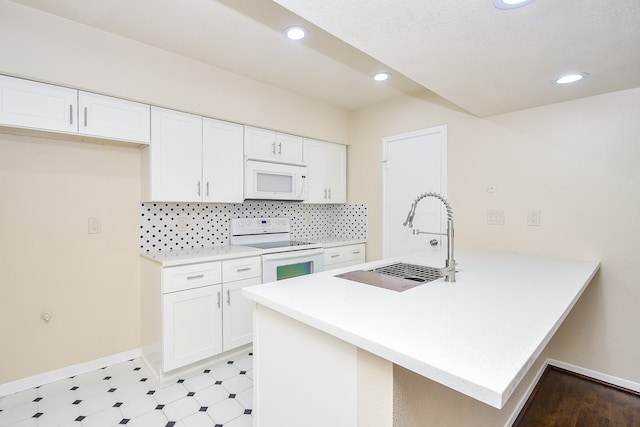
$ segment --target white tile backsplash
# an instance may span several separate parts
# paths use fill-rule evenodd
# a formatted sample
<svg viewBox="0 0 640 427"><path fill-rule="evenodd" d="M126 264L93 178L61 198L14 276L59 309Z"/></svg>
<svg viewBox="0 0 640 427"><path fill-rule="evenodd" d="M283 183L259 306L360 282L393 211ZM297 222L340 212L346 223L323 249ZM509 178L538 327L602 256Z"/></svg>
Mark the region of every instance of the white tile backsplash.
<svg viewBox="0 0 640 427"><path fill-rule="evenodd" d="M278 217L290 218L292 238L298 240L324 237L367 238L367 205L361 204L327 205L272 201L252 201L241 204L178 203L145 202L140 205L140 252L150 252L196 248L229 244L229 221L233 218Z"/></svg>

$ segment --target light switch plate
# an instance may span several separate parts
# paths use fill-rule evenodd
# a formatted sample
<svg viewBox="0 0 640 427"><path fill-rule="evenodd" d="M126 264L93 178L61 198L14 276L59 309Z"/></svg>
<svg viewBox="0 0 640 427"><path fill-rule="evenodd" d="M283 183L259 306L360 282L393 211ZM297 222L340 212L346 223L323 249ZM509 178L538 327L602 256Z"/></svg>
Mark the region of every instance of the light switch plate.
<svg viewBox="0 0 640 427"><path fill-rule="evenodd" d="M530 209L527 214L527 225L530 226L540 226L541 224L541 212L540 210Z"/></svg>
<svg viewBox="0 0 640 427"><path fill-rule="evenodd" d="M97 217L90 217L88 220L88 233L91 234L101 234L101 218Z"/></svg>
<svg viewBox="0 0 640 427"><path fill-rule="evenodd" d="M504 225L505 219L505 215L503 210L491 209L487 211L487 224L490 225Z"/></svg>

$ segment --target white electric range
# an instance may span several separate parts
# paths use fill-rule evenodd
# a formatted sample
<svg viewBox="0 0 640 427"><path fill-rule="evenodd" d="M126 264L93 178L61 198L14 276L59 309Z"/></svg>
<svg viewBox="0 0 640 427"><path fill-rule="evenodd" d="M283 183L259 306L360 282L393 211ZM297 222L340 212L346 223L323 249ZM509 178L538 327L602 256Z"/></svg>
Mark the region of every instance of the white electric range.
<svg viewBox="0 0 640 427"><path fill-rule="evenodd" d="M257 248L262 250L262 275L263 283L319 272L323 270L323 255L324 251L321 244L301 241L292 240L290 222L288 218L242 218L230 220L230 244Z"/></svg>

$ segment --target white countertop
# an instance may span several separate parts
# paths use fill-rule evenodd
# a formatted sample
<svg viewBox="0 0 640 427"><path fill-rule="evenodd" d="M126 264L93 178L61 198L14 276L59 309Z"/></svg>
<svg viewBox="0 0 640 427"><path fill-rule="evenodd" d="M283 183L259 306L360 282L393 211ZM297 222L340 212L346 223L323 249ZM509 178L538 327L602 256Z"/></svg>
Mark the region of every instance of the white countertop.
<svg viewBox="0 0 640 427"><path fill-rule="evenodd" d="M366 239L360 239L340 237L321 237L317 238L301 239L307 241L314 243L318 243L322 244L323 248L330 248L349 245L356 244L366 243Z"/></svg>
<svg viewBox="0 0 640 427"><path fill-rule="evenodd" d="M187 249L157 252L141 253L142 257L166 267L222 260L262 255L262 250L245 246L231 245L221 245L211 247Z"/></svg>
<svg viewBox="0 0 640 427"><path fill-rule="evenodd" d="M455 283L447 283L442 279L401 292L397 292L335 277L342 272L387 264L397 260L439 267L444 265L445 256L437 252L427 252L392 260L386 260L245 288L244 295L260 304L327 333L494 407L501 408L544 348L580 296L599 267L599 262L562 259L503 252L460 250L455 254L459 267Z"/></svg>

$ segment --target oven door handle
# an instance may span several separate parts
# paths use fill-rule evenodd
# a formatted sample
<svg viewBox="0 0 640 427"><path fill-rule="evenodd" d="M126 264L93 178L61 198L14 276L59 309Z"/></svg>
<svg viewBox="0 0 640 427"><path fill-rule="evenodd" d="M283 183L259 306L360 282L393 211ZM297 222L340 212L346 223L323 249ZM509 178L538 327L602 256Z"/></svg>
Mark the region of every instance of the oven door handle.
<svg viewBox="0 0 640 427"><path fill-rule="evenodd" d="M300 258L319 255L323 255L325 249L321 248L316 249L311 249L288 251L289 252L270 254L263 254L263 261L290 259Z"/></svg>

